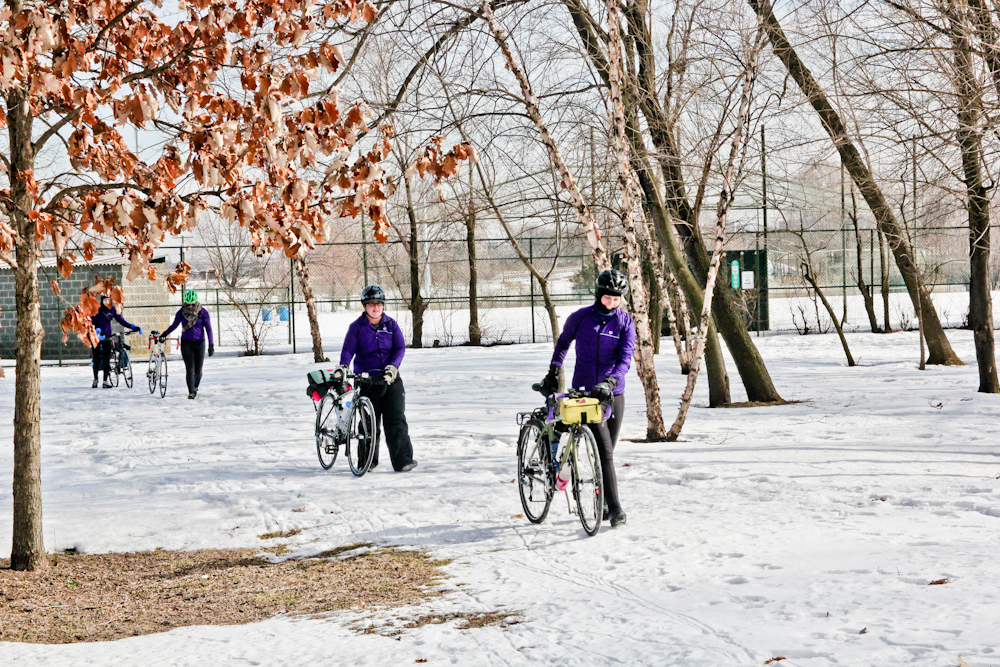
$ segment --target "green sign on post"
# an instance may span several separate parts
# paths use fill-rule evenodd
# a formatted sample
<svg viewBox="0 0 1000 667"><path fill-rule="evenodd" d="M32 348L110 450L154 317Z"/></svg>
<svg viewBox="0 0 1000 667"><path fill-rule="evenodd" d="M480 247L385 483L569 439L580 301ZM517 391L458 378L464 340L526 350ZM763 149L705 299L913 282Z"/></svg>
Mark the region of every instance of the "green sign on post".
<svg viewBox="0 0 1000 667"><path fill-rule="evenodd" d="M741 280L740 263L738 259L732 259L730 269L731 277L731 287L734 289L739 289L741 285Z"/></svg>

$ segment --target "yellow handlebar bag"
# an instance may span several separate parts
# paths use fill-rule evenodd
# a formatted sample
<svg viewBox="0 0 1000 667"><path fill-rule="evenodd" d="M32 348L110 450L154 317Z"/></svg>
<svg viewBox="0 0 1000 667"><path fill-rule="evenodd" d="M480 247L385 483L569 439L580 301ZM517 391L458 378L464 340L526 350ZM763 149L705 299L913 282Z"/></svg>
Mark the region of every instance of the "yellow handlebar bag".
<svg viewBox="0 0 1000 667"><path fill-rule="evenodd" d="M560 401L560 420L566 424L580 424L597 423L602 421L604 412L599 400L595 398L562 398Z"/></svg>

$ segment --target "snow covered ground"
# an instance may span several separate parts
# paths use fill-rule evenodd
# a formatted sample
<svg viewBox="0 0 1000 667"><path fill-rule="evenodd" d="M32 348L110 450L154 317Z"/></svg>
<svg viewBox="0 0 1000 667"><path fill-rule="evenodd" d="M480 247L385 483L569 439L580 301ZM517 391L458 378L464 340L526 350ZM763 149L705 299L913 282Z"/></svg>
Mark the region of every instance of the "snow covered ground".
<svg viewBox="0 0 1000 667"><path fill-rule="evenodd" d="M252 665L349 664L572 665L760 665L779 655L787 666L957 665L959 653L973 667L1000 664L1000 396L978 395L975 365L918 371L916 334L848 335L861 367L847 368L835 336L774 336L757 339L781 395L803 403L772 408L709 410L702 382L680 444L619 443L616 462L629 524L587 538L559 495L545 524L535 526L516 516L522 512L514 483L516 414L538 403L529 388L547 369L547 345L411 350L402 368L419 468L409 474L392 474L385 452L382 467L357 480L340 460L330 473L319 469L312 438L313 411L304 393L305 373L315 367L306 355L210 359L198 401L184 397L179 359L173 358L167 399L152 398L145 389L90 390L88 367L43 369L43 475L47 547L88 551L261 546L257 534L298 527L305 530L287 540L300 556L359 541L419 547L451 559L449 593L417 610L520 611L524 621L511 627L457 630L453 624L422 626L393 639L349 629L367 614L341 613L317 621L283 617L245 626L185 628L111 643L56 646L0 644L0 665ZM0 459L0 554L10 552L10 445ZM668 354L658 359L666 412L670 418L684 382ZM645 421L637 378L630 376L624 438L643 436ZM962 358L975 361L970 332L949 331ZM11 372L0 383L0 414L13 413ZM0 442L11 442L12 425L0 422ZM734 400L742 399L733 370Z"/></svg>

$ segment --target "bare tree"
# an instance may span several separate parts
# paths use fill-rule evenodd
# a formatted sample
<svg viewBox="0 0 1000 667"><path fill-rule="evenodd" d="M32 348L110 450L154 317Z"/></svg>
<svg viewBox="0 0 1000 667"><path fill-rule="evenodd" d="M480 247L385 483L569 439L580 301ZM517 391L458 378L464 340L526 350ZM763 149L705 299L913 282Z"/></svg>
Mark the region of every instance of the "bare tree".
<svg viewBox="0 0 1000 667"><path fill-rule="evenodd" d="M848 362L848 366L852 367L856 366L844 333L842 323L838 318L836 312L824 293L816 278L812 255L806 236L802 213L799 211L799 229L791 231L798 241L802 252L801 257L802 261L801 265L803 278L808 284L827 312L837 332ZM820 316L817 312L817 322Z"/></svg>
<svg viewBox="0 0 1000 667"><path fill-rule="evenodd" d="M687 378L685 389L681 397L678 413L667 435L667 441L676 441L684 425L693 395L708 333L708 325L716 280L719 274L727 222L734 195L737 171L742 165L746 147L744 132L749 119L758 65L757 60L763 42L764 32L763 25L759 25L755 36L749 46L744 67L743 85L735 128L733 132L728 160L723 176L723 188L719 198L713 250L708 273L701 319L692 366Z"/></svg>
<svg viewBox="0 0 1000 667"><path fill-rule="evenodd" d="M814 109L838 151L845 167L876 218L879 228L885 235L916 310L923 314L922 326L930 353L928 364L962 364L950 344L916 263L912 250L900 225L881 188L851 138L841 118L810 71L801 60L787 38L769 0L748 0L751 7L764 24L774 52Z"/></svg>
<svg viewBox="0 0 1000 667"><path fill-rule="evenodd" d="M318 316L318 312L314 296L311 277L305 257L296 257L293 261L294 267L297 274L307 309L314 359L314 363L328 362L329 360L324 354Z"/></svg>

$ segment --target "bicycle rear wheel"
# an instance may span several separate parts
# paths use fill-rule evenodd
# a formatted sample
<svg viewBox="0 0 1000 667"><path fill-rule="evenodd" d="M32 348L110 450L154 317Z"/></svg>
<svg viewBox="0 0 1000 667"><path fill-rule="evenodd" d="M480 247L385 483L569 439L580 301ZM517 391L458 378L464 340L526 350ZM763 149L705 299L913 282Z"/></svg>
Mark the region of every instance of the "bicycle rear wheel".
<svg viewBox="0 0 1000 667"><path fill-rule="evenodd" d="M540 523L546 518L554 493L554 487L550 446L546 438L542 437L542 423L536 419L531 419L522 427L518 442L518 484L521 503L527 518L533 523Z"/></svg>
<svg viewBox="0 0 1000 667"><path fill-rule="evenodd" d="M359 477L364 475L370 468L378 443L378 435L376 427L376 419L372 402L366 397L360 397L352 415L350 437L345 447L345 452L353 474Z"/></svg>
<svg viewBox="0 0 1000 667"><path fill-rule="evenodd" d="M122 371L127 388L133 388L133 373L132 364L126 352L122 352Z"/></svg>
<svg viewBox="0 0 1000 667"><path fill-rule="evenodd" d="M570 463L573 476L573 494L576 502L581 523L586 533L591 536L597 533L603 518L603 481L600 457L595 439L589 428L583 426L576 429L575 440Z"/></svg>
<svg viewBox="0 0 1000 667"><path fill-rule="evenodd" d="M148 359L146 375L150 394L155 393L159 380L159 367L157 361L157 357L154 353Z"/></svg>
<svg viewBox="0 0 1000 667"><path fill-rule="evenodd" d="M336 436L336 427L338 418L335 406L335 399L333 395L327 394L321 401L316 414L315 436L317 452L321 466L326 470L330 469L336 460L339 448Z"/></svg>
<svg viewBox="0 0 1000 667"><path fill-rule="evenodd" d="M167 360L165 356L161 356L159 362L159 389L161 398L165 397L167 386Z"/></svg>

